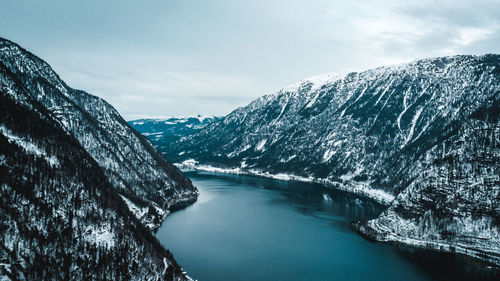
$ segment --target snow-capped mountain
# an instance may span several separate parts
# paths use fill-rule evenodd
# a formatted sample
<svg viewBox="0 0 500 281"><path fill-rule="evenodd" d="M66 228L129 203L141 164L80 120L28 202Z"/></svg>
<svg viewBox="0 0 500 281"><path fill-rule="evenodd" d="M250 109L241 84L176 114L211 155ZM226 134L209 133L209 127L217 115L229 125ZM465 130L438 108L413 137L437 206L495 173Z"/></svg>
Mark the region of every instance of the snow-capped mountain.
<svg viewBox="0 0 500 281"><path fill-rule="evenodd" d="M439 247L451 251L460 247L470 250L466 253L499 264L500 249L499 144L497 115L500 96L500 55L484 55L480 56L455 56L421 60L410 63L339 75L333 74L307 79L271 95L264 96L241 108L237 109L220 121L174 143L166 155L176 162L200 168L321 182L327 185L366 195L391 206L379 219L365 224L363 228L372 238Z"/></svg>
<svg viewBox="0 0 500 281"><path fill-rule="evenodd" d="M48 64L17 46L4 40L1 46L0 59L5 66L21 82L28 92L50 112L69 134L73 135L92 156L100 166L113 185L120 190L120 194L139 218L149 227L153 229L159 225L172 206L194 200L197 196L197 192L188 179L184 177L180 171L158 154L156 148L146 139L128 125L114 108L102 99L79 90L73 89L66 85L51 68Z"/></svg>
<svg viewBox="0 0 500 281"><path fill-rule="evenodd" d="M103 100L79 90L72 89L63 82L47 63L8 40L0 39L0 193L0 242L0 274L8 280L77 280L88 279L139 280L188 279L168 251L163 248L150 231L158 226L171 209L196 200L197 190L183 174L160 155L147 139L131 128L111 106Z"/></svg>
<svg viewBox="0 0 500 281"><path fill-rule="evenodd" d="M141 119L133 120L128 122L132 127L145 136L157 147L160 152L167 150L172 143L183 137L194 133L208 125L221 119L221 117L196 115L197 116L169 117L171 118Z"/></svg>
<svg viewBox="0 0 500 281"><path fill-rule="evenodd" d="M426 163L426 167L396 198L380 217L367 222L358 222L354 224L361 233L373 239L383 241L394 241L467 254L500 265L500 228L500 101L497 97L495 102L476 111L460 128L456 134L445 140L441 144L445 149L440 157L436 157L432 163Z"/></svg>

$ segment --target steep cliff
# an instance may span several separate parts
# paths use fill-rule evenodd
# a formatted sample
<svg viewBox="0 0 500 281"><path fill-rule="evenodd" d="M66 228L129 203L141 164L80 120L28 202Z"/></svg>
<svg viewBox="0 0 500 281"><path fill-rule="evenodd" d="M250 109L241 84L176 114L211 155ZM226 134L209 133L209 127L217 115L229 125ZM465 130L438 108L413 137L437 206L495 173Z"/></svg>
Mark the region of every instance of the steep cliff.
<svg viewBox="0 0 500 281"><path fill-rule="evenodd" d="M174 143L166 155L176 162L204 169L261 175L284 179L314 181L370 197L391 206L379 219L363 224L363 232L378 240L395 240L415 244L408 239L419 239L430 244L444 243L443 250L451 250L462 243L468 254L498 263L499 246L498 233L500 221L499 198L499 141L497 117L500 95L500 55L484 55L480 56L455 56L421 60L410 63L345 74L331 74L310 78L284 89L273 95L264 96L241 108L236 109L222 120Z"/></svg>
<svg viewBox="0 0 500 281"><path fill-rule="evenodd" d="M0 270L3 280L189 280L170 253L162 247L149 229L159 225L170 208L195 200L198 193L189 180L157 153L149 141L129 127L112 107L104 101L81 91L74 90L65 85L46 63L9 41L0 38Z"/></svg>

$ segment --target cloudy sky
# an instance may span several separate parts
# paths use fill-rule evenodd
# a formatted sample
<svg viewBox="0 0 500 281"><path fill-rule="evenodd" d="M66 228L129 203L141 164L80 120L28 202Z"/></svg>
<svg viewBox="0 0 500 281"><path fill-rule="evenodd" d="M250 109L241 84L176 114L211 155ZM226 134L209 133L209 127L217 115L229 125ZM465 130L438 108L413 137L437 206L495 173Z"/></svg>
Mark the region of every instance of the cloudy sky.
<svg viewBox="0 0 500 281"><path fill-rule="evenodd" d="M442 1L386 1L264 0L241 1L235 0L155 0L143 1L123 0L93 1L43 0L0 0L0 36L13 40L50 63L68 84L104 98L117 108L126 119L194 114L223 115L261 95L272 93L290 84L316 74L352 70L359 70L421 58L458 54L500 53L500 0Z"/></svg>

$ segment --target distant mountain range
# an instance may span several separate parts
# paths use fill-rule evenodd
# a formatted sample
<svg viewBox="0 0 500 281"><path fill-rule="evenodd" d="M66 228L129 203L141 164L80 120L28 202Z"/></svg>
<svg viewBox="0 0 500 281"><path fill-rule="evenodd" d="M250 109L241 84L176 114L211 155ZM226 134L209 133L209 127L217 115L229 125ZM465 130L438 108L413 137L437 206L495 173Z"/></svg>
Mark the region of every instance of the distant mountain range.
<svg viewBox="0 0 500 281"><path fill-rule="evenodd" d="M141 119L133 120L128 122L132 127L145 136L161 151L165 151L169 149L170 144L180 139L180 138L194 133L208 125L221 119L221 117L196 115L196 116L175 117L151 119Z"/></svg>
<svg viewBox="0 0 500 281"><path fill-rule="evenodd" d="M399 65L340 75L330 74L307 79L271 95L264 96L241 108L237 109L221 120L162 148L170 159L187 167L224 172L254 174L278 178L319 182L329 186L361 194L390 206L378 219L355 223L355 227L363 234L375 240L399 242L466 254L484 260L500 264L500 127L499 119L500 81L500 55L484 55L480 56L455 56L421 60Z"/></svg>
<svg viewBox="0 0 500 281"><path fill-rule="evenodd" d="M194 201L198 195L197 190L183 174L160 155L151 143L128 125L111 105L102 99L72 88L65 84L47 63L12 42L0 38L0 218L0 275L6 280L188 280L169 252L162 247L150 230L158 227L169 211Z"/></svg>

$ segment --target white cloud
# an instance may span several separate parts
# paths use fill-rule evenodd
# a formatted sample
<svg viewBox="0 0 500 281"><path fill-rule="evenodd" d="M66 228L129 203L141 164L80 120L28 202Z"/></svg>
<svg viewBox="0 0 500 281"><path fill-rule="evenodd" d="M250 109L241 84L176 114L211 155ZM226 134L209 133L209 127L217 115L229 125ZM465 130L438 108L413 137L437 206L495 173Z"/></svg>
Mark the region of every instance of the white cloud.
<svg viewBox="0 0 500 281"><path fill-rule="evenodd" d="M57 62L52 64L56 72L61 72L61 77L71 86L105 98L109 102L127 119L168 115L199 114L224 115L233 110L235 105L244 105L260 95L262 91L251 77L235 73L210 73L197 69L185 69L191 63L179 59L171 60L163 58L161 54L136 54L133 59L118 59L114 57L105 58L86 55L75 57L70 56L63 62ZM68 60L73 62L67 68ZM157 60L151 64L150 60ZM99 67L91 67L99 64Z"/></svg>
<svg viewBox="0 0 500 281"><path fill-rule="evenodd" d="M225 114L259 96L274 92L285 86L316 74L349 70L359 70L421 58L458 54L500 53L500 0L410 0L406 1L388 0L383 1L267 0L241 1L219 0L168 1L152 0L146 5L132 1L125 3L118 0L101 1L89 0L62 5L57 1L34 2L23 6L19 1L10 1L0 12L0 24L2 35L20 44L49 62L69 85L103 97L116 107L127 119L145 116L203 114Z"/></svg>
<svg viewBox="0 0 500 281"><path fill-rule="evenodd" d="M493 31L494 29L490 27L480 27L482 28L474 27L467 27L458 30L458 36L452 41L459 45L465 46L477 41L486 39L495 33ZM495 30L499 27L495 26Z"/></svg>

